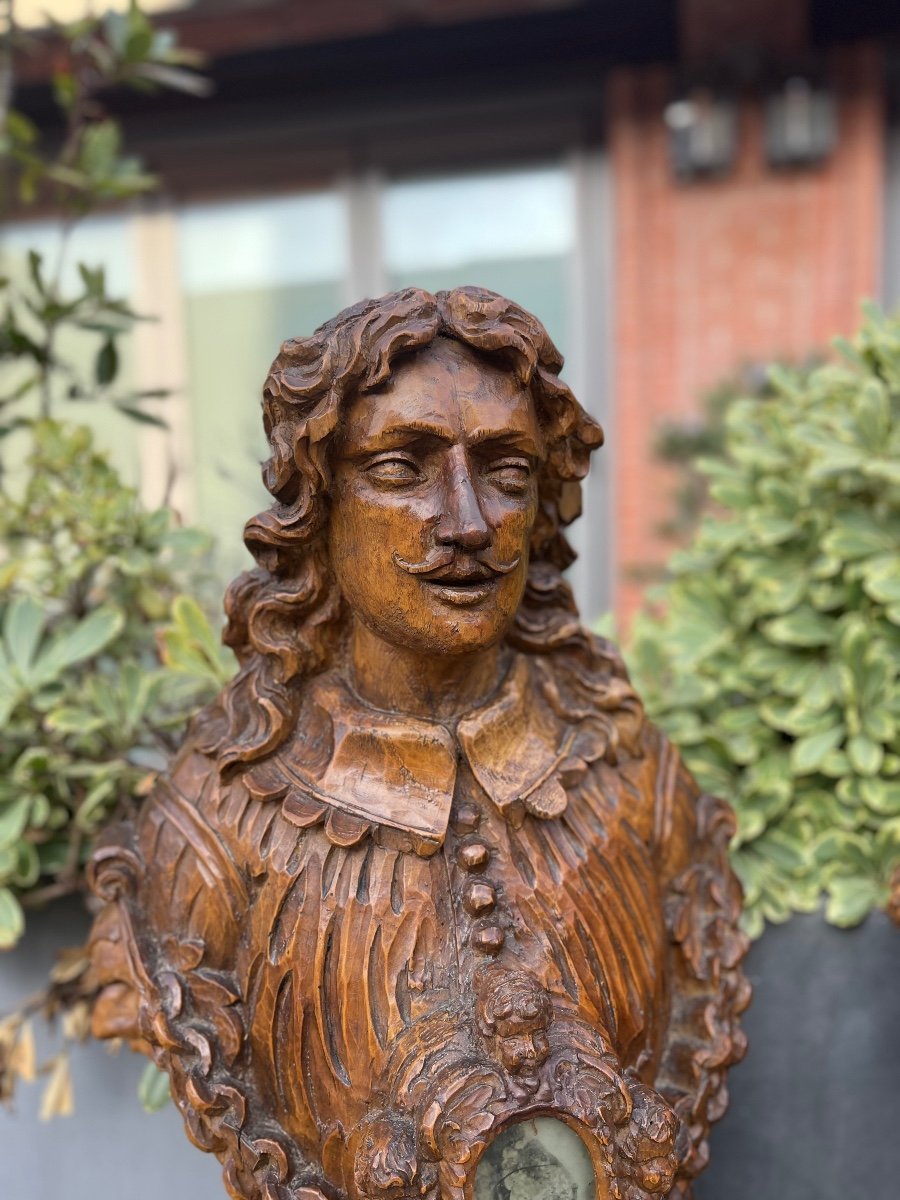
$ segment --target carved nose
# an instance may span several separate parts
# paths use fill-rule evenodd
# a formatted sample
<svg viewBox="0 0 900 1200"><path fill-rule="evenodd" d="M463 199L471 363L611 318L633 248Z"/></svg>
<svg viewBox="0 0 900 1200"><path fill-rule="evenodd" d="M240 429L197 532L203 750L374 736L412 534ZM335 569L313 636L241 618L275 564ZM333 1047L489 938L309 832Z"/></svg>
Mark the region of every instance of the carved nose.
<svg viewBox="0 0 900 1200"><path fill-rule="evenodd" d="M468 471L460 470L455 472L447 487L444 510L435 528L435 539L442 545L456 545L469 550L485 549L490 544L491 532L482 512Z"/></svg>

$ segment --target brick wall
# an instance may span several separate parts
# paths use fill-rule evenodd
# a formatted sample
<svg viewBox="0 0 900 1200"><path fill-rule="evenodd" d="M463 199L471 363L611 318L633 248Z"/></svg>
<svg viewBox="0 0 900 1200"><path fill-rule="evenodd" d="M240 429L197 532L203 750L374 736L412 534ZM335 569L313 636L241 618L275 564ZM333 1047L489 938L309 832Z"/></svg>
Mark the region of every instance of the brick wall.
<svg viewBox="0 0 900 1200"><path fill-rule="evenodd" d="M616 471L617 609L626 625L644 590L636 574L663 562L673 547L658 530L671 511L672 478L655 459L653 445L665 423L699 413L704 392L747 362L778 358L799 360L826 347L833 334L853 329L862 297L878 294L884 150L883 84L880 51L859 45L834 51L827 63L836 89L839 124L836 151L822 167L776 172L765 166L760 103L749 92L740 103L740 151L735 167L722 179L678 184L671 175L663 110L672 97L672 75L664 68L621 70L611 79L609 121L615 211L614 290L615 320L614 421L609 444Z"/></svg>

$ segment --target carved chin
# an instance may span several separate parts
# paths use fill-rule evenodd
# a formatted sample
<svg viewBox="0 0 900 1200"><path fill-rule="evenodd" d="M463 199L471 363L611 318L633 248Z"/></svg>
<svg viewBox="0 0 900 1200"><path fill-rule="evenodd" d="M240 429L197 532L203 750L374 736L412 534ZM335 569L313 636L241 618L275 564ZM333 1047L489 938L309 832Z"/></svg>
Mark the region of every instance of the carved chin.
<svg viewBox="0 0 900 1200"><path fill-rule="evenodd" d="M547 1059L550 1048L533 1050L523 1053L514 1048L509 1050L501 1045L500 1050L500 1057L505 1068L513 1074L523 1077L536 1070Z"/></svg>

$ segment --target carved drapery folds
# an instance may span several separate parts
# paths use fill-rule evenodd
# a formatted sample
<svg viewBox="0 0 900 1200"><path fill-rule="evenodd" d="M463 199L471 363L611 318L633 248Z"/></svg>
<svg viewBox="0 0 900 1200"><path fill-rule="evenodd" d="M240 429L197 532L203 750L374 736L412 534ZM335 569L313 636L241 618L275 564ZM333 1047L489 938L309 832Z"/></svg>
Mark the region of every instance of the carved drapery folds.
<svg viewBox="0 0 900 1200"><path fill-rule="evenodd" d="M361 837L341 837L321 814L301 825L287 808L285 786L261 788L259 767L223 788L206 773L195 807L186 795L204 756L187 753L145 811L138 834L117 832L93 863L95 890L110 904L94 930L94 960L106 988L97 1011L117 1013L117 1032L133 1038L172 1074L173 1090L196 1145L218 1154L232 1195L242 1200L465 1200L481 1153L506 1125L535 1115L554 1115L572 1124L587 1144L611 1197L690 1196L689 1182L706 1164L708 1126L724 1112L726 1068L743 1055L744 1041L736 1020L749 998L739 964L747 943L737 928L739 889L727 863L731 811L719 801L697 794L673 751L626 706L631 751L608 739L566 775L565 811L540 818L523 807L494 804L461 757L456 800L441 848L398 848L390 832L383 846L371 821ZM341 1044L322 1086L334 1094L311 1103L296 1127L278 1105L295 1109L291 1084L262 1086L262 1075L317 1071L308 1038L296 1027L318 1019L324 1043ZM357 1026L358 1047L338 1024L341 988L378 989L390 998ZM434 950L434 922L445 905L460 941L470 940L466 953L447 962ZM386 914L381 929L375 917L360 938L358 915L382 879ZM269 853L245 862L238 873L236 833L260 837ZM267 935L255 956L242 943L252 909ZM473 882L488 890L490 916L464 910ZM148 905L177 927L165 938L147 928ZM571 740L572 707L554 709L562 746ZM473 938L489 919L502 933L502 949ZM268 1053L253 1040L253 1027L275 1025ZM646 924L659 920L658 951L646 945ZM313 921L316 939L304 926L304 911L327 900ZM459 866L445 894L436 881L448 875L445 856ZM471 754L487 753L488 735L469 741ZM625 821L620 806L643 796L643 813L636 806ZM551 737L542 774L559 758ZM311 1120L323 1122L313 1137L297 1136ZM511 672L508 686L522 687L529 672ZM509 709L502 693L492 708L505 719ZM475 714L471 723L487 730L493 717ZM431 953L416 951L430 928ZM492 777L489 760L480 762L479 776Z"/></svg>

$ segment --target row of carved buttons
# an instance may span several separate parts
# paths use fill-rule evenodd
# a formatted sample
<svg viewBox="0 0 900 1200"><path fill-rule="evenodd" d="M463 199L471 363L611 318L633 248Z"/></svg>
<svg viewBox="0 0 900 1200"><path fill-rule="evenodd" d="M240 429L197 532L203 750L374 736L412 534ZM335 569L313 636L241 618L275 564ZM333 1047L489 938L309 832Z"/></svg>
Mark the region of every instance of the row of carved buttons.
<svg viewBox="0 0 900 1200"><path fill-rule="evenodd" d="M463 898L463 905L469 915L474 918L485 917L495 910L497 894L493 885L483 879L470 879L466 883ZM457 860L460 867L470 875L482 872L490 860L490 848L482 841L471 841L461 846L457 854ZM479 927L473 931L472 944L476 949L491 956L497 955L504 944L504 933L498 925L491 923ZM466 806L459 814L457 826L460 832L470 832L476 828L480 821L480 815L476 809Z"/></svg>

